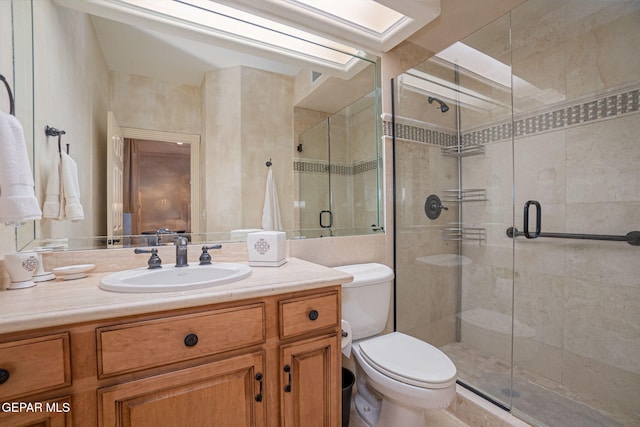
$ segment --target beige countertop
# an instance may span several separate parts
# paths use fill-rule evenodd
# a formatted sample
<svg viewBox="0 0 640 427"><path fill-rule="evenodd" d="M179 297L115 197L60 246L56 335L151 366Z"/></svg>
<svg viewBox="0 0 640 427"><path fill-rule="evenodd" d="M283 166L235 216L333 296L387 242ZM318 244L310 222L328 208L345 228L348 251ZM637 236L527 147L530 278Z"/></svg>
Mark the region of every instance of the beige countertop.
<svg viewBox="0 0 640 427"><path fill-rule="evenodd" d="M253 267L251 276L237 282L213 288L174 292L150 293L121 293L106 291L99 288L100 279L110 273L90 273L86 278L66 281L59 279L52 281L39 283L33 288L0 291L0 334L103 319L212 304L222 302L233 301L282 293L324 287L352 281L352 276L330 268L295 258L288 258L288 262L280 267Z"/></svg>

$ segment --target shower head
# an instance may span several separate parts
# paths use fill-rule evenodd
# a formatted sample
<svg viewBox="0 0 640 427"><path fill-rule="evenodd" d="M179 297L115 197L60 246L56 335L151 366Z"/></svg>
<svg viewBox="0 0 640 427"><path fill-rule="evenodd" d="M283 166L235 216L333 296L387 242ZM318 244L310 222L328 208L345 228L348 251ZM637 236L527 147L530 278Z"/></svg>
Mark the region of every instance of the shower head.
<svg viewBox="0 0 640 427"><path fill-rule="evenodd" d="M428 100L429 104L433 103L434 101L438 103L440 106L440 108L439 108L442 113L446 113L449 109L449 107L446 103L439 99L434 97L428 97Z"/></svg>

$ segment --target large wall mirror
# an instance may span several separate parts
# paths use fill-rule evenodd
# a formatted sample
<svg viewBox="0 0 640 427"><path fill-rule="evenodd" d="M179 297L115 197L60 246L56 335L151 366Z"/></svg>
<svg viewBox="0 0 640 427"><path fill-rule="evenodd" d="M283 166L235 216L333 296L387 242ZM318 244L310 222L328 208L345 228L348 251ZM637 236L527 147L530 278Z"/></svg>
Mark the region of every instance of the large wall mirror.
<svg viewBox="0 0 640 427"><path fill-rule="evenodd" d="M34 116L36 193L43 201L60 146L77 164L84 219L45 219L36 223L37 245L77 249L159 244L184 231L194 242L244 239L247 231L261 229L267 176L270 167L277 187L283 229L291 239L381 232L383 201L379 122L379 80L376 59L349 47L313 36L277 28L277 24L230 18L227 11L209 8L214 2L152 2L153 10L142 1L44 0L33 3L34 20L39 24L33 30L34 66ZM44 135L47 125L65 133L58 136ZM326 132L313 129L328 127Z"/></svg>

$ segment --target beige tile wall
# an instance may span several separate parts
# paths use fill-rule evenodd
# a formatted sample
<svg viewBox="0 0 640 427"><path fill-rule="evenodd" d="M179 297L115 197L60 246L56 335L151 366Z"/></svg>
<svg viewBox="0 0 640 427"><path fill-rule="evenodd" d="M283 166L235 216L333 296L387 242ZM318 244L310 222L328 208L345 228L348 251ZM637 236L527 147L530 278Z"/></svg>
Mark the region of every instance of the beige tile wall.
<svg viewBox="0 0 640 427"><path fill-rule="evenodd" d="M457 221L457 206L449 204L449 210L443 212L437 220L429 220L424 213L424 206L427 196L431 194L442 194L442 189L455 188L457 181L455 160L441 156L440 148L425 144L406 142L398 140L396 144L396 208L397 212L396 243L397 328L435 345L442 345L455 339L455 318L457 287L457 269L432 263L428 257L433 255L452 254L457 253L457 243L442 241L442 227L447 223Z"/></svg>

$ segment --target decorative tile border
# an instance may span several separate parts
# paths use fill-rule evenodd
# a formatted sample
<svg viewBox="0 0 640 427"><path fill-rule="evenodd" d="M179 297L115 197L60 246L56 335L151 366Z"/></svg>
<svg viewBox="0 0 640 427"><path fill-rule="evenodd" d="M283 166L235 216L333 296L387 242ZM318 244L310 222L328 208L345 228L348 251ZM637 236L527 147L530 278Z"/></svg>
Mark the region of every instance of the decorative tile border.
<svg viewBox="0 0 640 427"><path fill-rule="evenodd" d="M294 160L294 173L322 173L320 174L330 173L336 175L354 175L374 170L382 166L382 156L377 159L367 160L358 162L351 165L336 164L334 163L330 164L326 161L314 160Z"/></svg>
<svg viewBox="0 0 640 427"><path fill-rule="evenodd" d="M446 147L449 146L456 145L456 134L431 129L414 124L396 123L396 137L400 139ZM383 123L383 136L392 136L392 132L393 126L391 121L385 120Z"/></svg>
<svg viewBox="0 0 640 427"><path fill-rule="evenodd" d="M357 163L352 166L353 170L353 174L357 174L375 170L379 167L382 168L383 163L381 155L378 159L374 159L366 161L362 161Z"/></svg>
<svg viewBox="0 0 640 427"><path fill-rule="evenodd" d="M517 138L560 129L564 129L582 125L589 122L604 120L640 111L640 89L631 89L619 93L564 106L547 111L518 117L513 122L504 122L468 131L461 136L462 145L483 144L509 139L513 136ZM419 125L396 123L396 138L440 146L450 146L456 144L455 134L434 130ZM386 119L383 124L384 136L392 136L392 123Z"/></svg>

